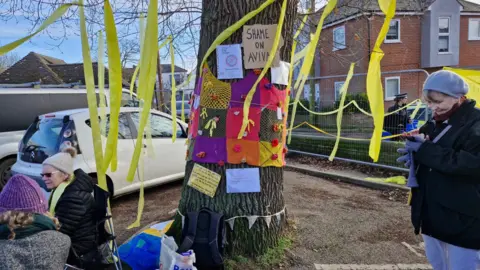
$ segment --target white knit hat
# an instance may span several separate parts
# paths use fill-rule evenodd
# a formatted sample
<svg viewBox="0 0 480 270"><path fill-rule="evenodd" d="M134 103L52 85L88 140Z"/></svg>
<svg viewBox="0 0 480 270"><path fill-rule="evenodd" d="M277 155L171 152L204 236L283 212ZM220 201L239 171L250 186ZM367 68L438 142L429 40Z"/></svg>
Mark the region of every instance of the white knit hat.
<svg viewBox="0 0 480 270"><path fill-rule="evenodd" d="M77 152L75 148L69 147L67 147L60 152L46 159L43 163L43 165L49 165L59 170L60 171L69 175L72 175L74 170L73 169L74 158L75 158Z"/></svg>

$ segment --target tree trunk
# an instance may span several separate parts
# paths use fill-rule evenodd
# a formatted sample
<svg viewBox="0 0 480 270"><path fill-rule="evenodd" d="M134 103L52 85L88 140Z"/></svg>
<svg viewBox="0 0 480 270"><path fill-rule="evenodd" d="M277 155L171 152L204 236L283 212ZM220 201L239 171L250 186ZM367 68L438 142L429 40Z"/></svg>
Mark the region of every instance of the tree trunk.
<svg viewBox="0 0 480 270"><path fill-rule="evenodd" d="M188 161L186 167L182 195L178 209L183 214L192 211L197 211L203 207L207 207L216 212L223 213L226 219L236 216L268 216L282 211L285 207L283 195L283 168L275 167L260 167L260 181L261 189L260 193L227 194L225 173L226 169L235 168L250 168L255 167L245 164L239 165L227 164L220 166L216 164L199 164L202 166L220 174L222 177L215 196L211 198L186 185L187 184L195 162ZM277 222L277 217L272 217L270 225L268 228L265 219L259 218L250 230L247 218L239 218L235 220L234 231L225 223L227 235L227 253L231 255L257 256L266 252L268 248L276 246L282 231L286 216L282 213L281 222ZM204 54L217 36L224 30L239 20L249 12L258 8L265 0L203 0L203 8L201 24L200 43L198 58L198 65L200 65ZM293 35L293 25L296 14L298 0L289 0L282 34L284 45L280 51L281 60L289 62ZM262 24L277 24L283 1L278 0L249 21L245 25ZM222 44L235 44L242 43L242 28L241 28ZM207 61L212 72L217 75L216 56L214 52ZM178 235L181 224L180 219L177 215L176 220L169 235ZM197 79L203 68L197 66ZM281 90L286 87L276 86ZM270 78L270 71L266 77Z"/></svg>

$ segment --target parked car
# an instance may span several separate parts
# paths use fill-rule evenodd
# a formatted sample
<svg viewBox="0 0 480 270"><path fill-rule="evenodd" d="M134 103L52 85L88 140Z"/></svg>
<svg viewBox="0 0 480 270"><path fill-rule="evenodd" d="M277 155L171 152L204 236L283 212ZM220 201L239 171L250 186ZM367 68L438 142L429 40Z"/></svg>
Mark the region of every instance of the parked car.
<svg viewBox="0 0 480 270"><path fill-rule="evenodd" d="M96 179L97 170L94 156L93 141L91 134L89 109L78 109L51 113L37 117L25 134L19 146L17 162L12 167L13 174L21 173L37 180L42 187L46 188L41 178L42 162L47 158L57 153L63 145L70 145L77 148L78 154L75 159L74 166L83 170ZM154 110L150 112L151 120L152 142L154 150L154 156L144 155L144 180L145 187L156 185L180 179L184 176L186 146L185 141L187 137L186 130L187 126L185 122L177 121L177 140L172 144L172 121L169 115ZM135 191L139 189L140 185L137 173L132 184L126 180L137 138L140 119L140 112L138 108L121 108L119 117L118 152L118 164L116 172L107 171L107 180L110 191L116 196ZM102 141L105 146L110 126L108 114L105 127L102 131ZM147 140L142 147L147 147Z"/></svg>
<svg viewBox="0 0 480 270"><path fill-rule="evenodd" d="M188 122L188 120L190 113L190 105L188 101L184 101L184 113L186 121ZM182 107L182 101L177 101L176 104L176 112L177 118L181 119ZM171 111L170 103L167 107L168 112L172 112Z"/></svg>
<svg viewBox="0 0 480 270"><path fill-rule="evenodd" d="M89 107L86 98L87 91L84 89L70 89L48 88L35 89L29 88L0 88L0 182L0 191L11 175L11 166L15 163L17 155L18 145L26 130L37 116L53 111L57 111ZM139 102L135 94L132 97L127 89L122 90L122 98L121 105L125 107L139 107ZM106 105L109 106L110 102L110 95L108 89L105 91ZM99 97L97 90L97 101Z"/></svg>

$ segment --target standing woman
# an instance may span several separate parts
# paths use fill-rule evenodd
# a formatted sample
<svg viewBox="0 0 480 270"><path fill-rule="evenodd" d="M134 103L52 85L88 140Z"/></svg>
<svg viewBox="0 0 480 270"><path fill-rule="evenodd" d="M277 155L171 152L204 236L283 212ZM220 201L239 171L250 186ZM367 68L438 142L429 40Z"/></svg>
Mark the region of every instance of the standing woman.
<svg viewBox="0 0 480 270"><path fill-rule="evenodd" d="M464 80L455 73L443 70L431 74L425 82L423 92L425 101L434 114L433 121L429 122L420 129L420 135L408 138L405 149L398 150L407 154L399 159L412 166L409 178L409 184L412 189L412 222L417 234L421 232L425 242L427 258L435 270L469 270L479 269L480 241L480 110L475 107L476 102L465 97L468 92L468 87Z"/></svg>
<svg viewBox="0 0 480 270"><path fill-rule="evenodd" d="M57 219L52 217L48 212L47 207L47 203L38 183L24 175L16 175L9 179L9 180L0 194L0 269L7 269L24 270L35 269L42 270L63 269L68 257L70 246L70 240L68 236L58 232L60 226Z"/></svg>
<svg viewBox="0 0 480 270"><path fill-rule="evenodd" d="M68 147L61 152L50 157L43 162L42 176L45 183L48 188L53 190L50 197L49 206L50 213L59 219L61 226L59 231L71 237L72 246L67 263L89 269L91 265L98 255L97 246L97 233L95 215L95 201L93 195L93 190L94 186L92 178L83 171L79 169L73 170L74 159L76 155L76 149Z"/></svg>

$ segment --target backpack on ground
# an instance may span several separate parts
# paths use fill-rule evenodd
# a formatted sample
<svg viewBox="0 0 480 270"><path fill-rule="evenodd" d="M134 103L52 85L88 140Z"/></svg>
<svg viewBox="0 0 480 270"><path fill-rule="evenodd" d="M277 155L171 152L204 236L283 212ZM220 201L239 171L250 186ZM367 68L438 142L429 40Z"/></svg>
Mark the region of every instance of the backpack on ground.
<svg viewBox="0 0 480 270"><path fill-rule="evenodd" d="M185 252L191 249L195 252L196 261L195 265L199 270L208 269L223 269L224 260L223 259L225 234L224 218L222 214L216 213L207 208L202 208L200 211L187 213L182 234L182 242L178 250L179 253Z"/></svg>

